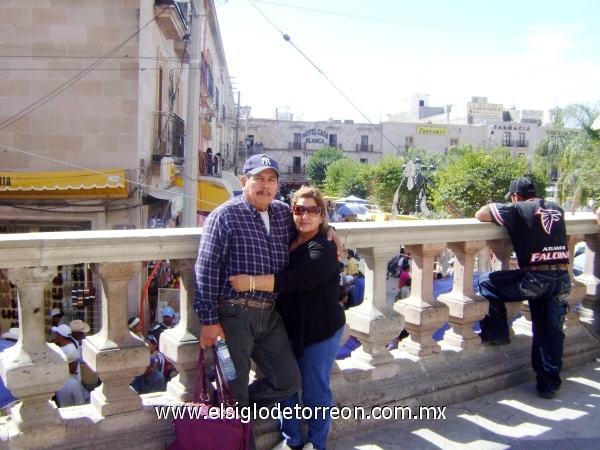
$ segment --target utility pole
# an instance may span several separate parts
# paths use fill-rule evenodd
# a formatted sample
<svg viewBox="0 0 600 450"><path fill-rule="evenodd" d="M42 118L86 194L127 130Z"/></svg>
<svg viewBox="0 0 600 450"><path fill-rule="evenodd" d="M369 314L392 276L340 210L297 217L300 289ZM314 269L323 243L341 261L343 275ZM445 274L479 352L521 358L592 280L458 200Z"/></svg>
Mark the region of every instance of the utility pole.
<svg viewBox="0 0 600 450"><path fill-rule="evenodd" d="M236 125L235 129L236 131L235 135L234 152L233 157L234 173L237 177L238 173L238 158L239 144L238 146L239 138L239 130L240 108L240 91L238 91L236 113Z"/></svg>
<svg viewBox="0 0 600 450"><path fill-rule="evenodd" d="M196 5L196 0L191 0L192 13L190 22L191 40L188 70L188 84L187 107L184 149L184 173L182 227L197 227L197 219L198 165L199 122L200 106L199 98L200 76L200 46L202 23L200 19L200 14Z"/></svg>

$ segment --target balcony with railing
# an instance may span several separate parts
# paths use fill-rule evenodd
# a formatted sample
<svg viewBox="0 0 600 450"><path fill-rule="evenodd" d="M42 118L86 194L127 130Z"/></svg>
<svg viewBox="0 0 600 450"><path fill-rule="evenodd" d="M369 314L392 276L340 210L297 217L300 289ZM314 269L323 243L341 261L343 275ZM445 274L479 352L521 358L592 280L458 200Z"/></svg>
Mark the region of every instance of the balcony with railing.
<svg viewBox="0 0 600 450"><path fill-rule="evenodd" d="M354 149L358 152L372 152L373 150L373 145L371 144L356 144L356 149Z"/></svg>
<svg viewBox="0 0 600 450"><path fill-rule="evenodd" d="M300 142L289 142L288 145L288 149L291 150L306 150L306 143Z"/></svg>
<svg viewBox="0 0 600 450"><path fill-rule="evenodd" d="M185 124L184 120L174 113L162 112L154 112L154 129L153 133L154 137L154 146L153 155L155 159L159 159L164 156L170 156L174 158L177 164L183 162L184 154Z"/></svg>
<svg viewBox="0 0 600 450"><path fill-rule="evenodd" d="M189 27L189 3L176 2L172 0L154 0L155 8L156 22L161 30L168 39L176 40L182 40L184 36L188 33Z"/></svg>
<svg viewBox="0 0 600 450"><path fill-rule="evenodd" d="M0 417L0 448L97 448L137 448L143 440L144 448L162 448L174 438L171 421L157 418L154 405L175 405L192 399L199 349L197 338L200 326L194 308L194 269L201 228L112 231L96 231L0 235L0 268L18 291L19 341L0 355L0 374L7 388L20 400L9 409L9 417ZM489 302L474 293L473 284L477 264L490 264L490 250L495 255L491 263L494 268L509 267L512 248L505 228L472 219L335 224L345 248L356 248L365 261L365 295L363 304L346 312L347 322L362 344L349 358L337 362L332 379L336 405L370 407L387 405L450 405L534 378L530 365L531 323L527 303L507 304L510 317L520 317L511 323L512 343L506 346L484 348L472 327L486 314ZM101 283L101 330L83 341L83 360L103 382L91 394L91 404L58 409L51 398L68 377L67 363L56 345L46 343L44 289L56 274L56 265L86 263ZM179 325L161 334L160 349L180 373L167 384L167 392L139 395L129 386L134 376L141 374L148 364L148 346L128 331L128 282L139 279L143 260L168 259L181 276ZM600 300L600 229L592 213L581 213L567 218L570 254L578 242L585 242L586 263L583 273L574 279L565 326L564 367L574 367L600 356L600 343L579 320L590 316L589 304ZM402 243L413 258L412 292L410 298L396 302L386 296L387 263ZM453 291L433 298L433 258L448 248L455 254ZM258 448L270 448L279 438L275 421L261 423L257 430ZM331 437L374 426L372 420L334 420ZM411 335L390 352L385 346L405 327ZM440 340L433 337L443 326L447 329Z"/></svg>

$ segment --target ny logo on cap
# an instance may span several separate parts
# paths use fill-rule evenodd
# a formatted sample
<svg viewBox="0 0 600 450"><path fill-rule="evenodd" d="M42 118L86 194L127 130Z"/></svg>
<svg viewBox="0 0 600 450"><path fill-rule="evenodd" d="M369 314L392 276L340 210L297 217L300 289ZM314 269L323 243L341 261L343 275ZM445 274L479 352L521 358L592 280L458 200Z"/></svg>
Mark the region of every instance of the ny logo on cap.
<svg viewBox="0 0 600 450"><path fill-rule="evenodd" d="M271 166L271 162L269 158L267 156L263 156L261 159L261 164L268 166Z"/></svg>

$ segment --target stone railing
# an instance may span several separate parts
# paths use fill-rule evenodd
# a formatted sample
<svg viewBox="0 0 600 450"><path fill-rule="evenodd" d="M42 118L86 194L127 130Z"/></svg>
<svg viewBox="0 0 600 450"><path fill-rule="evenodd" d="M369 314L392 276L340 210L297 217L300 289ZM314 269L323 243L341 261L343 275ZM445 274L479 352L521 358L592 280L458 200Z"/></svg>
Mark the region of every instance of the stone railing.
<svg viewBox="0 0 600 450"><path fill-rule="evenodd" d="M170 420L157 419L153 406L176 404L191 400L199 349L197 338L200 324L193 309L194 267L201 229L142 230L0 235L0 267L19 291L20 341L0 355L0 374L9 390L21 400L10 409L10 417L0 418L0 448L78 448L83 442L90 447L136 447L142 439L146 448L162 448L174 438ZM363 345L337 364L332 380L337 404L348 406L415 405L447 404L464 400L531 378L529 352L531 331L526 304L509 304L510 316L523 315L511 325L515 337L511 346L484 349L472 326L486 314L488 301L474 294L473 281L476 254L488 246L495 253L494 265L507 267L512 249L504 228L470 219L459 220L337 224L337 232L346 247L358 249L366 264L364 304L347 311L347 323ZM43 287L53 278L55 265L87 263L102 285L102 325L99 333L85 338L82 357L103 383L93 391L89 405L58 409L51 398L68 377L67 364L58 347L45 343ZM139 395L129 386L133 377L143 372L149 361L146 344L129 333L127 326L127 284L141 273L143 261L168 258L181 275L181 314L178 326L161 334L161 350L180 372L164 393ZM565 366L580 365L600 354L599 343L578 319L591 315L585 303L599 300L600 259L596 257L600 243L600 230L592 213L568 217L571 255L577 242L586 242L586 271L574 281L570 305L581 305L568 314L566 323ZM408 299L393 304L386 296L386 263L398 250L401 243L413 256L412 293ZM450 293L433 298L433 258L447 247L455 253L454 287ZM267 448L276 441L273 422L261 422L257 427L259 448ZM376 425L368 420L335 421L331 434ZM396 350L388 351L386 346L405 326L411 335ZM450 327L441 341L432 339L435 331L449 323Z"/></svg>

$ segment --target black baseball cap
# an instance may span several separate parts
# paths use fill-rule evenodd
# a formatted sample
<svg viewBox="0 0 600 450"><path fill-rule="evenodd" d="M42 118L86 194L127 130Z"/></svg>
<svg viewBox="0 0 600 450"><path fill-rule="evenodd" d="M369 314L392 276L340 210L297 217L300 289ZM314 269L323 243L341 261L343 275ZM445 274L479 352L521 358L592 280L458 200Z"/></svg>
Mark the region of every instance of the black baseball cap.
<svg viewBox="0 0 600 450"><path fill-rule="evenodd" d="M264 170L269 169L273 169L277 174L278 178L282 176L277 162L273 158L268 155L264 154L258 154L252 156L247 159L244 165L243 170L243 174L248 174L254 175Z"/></svg>
<svg viewBox="0 0 600 450"><path fill-rule="evenodd" d="M521 177L512 181L510 185L509 191L505 197L506 201L510 201L511 194L514 193L524 197L528 197L532 195L536 195L536 191L534 185L530 179L525 177Z"/></svg>

